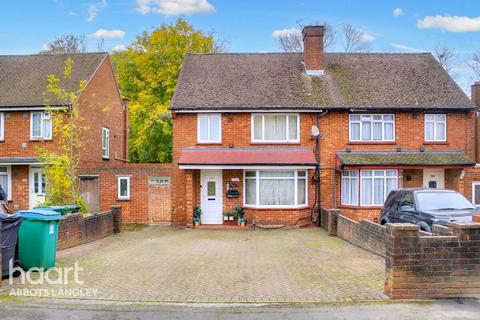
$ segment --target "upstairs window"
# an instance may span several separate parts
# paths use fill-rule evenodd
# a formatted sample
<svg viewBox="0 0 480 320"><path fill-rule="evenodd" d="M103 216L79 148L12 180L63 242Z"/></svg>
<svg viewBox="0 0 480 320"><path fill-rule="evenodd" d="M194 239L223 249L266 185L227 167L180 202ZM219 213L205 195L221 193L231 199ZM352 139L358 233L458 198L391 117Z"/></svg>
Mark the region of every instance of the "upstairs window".
<svg viewBox="0 0 480 320"><path fill-rule="evenodd" d="M425 114L425 141L446 141L446 114Z"/></svg>
<svg viewBox="0 0 480 320"><path fill-rule="evenodd" d="M281 143L299 143L299 114L252 114L252 142Z"/></svg>
<svg viewBox="0 0 480 320"><path fill-rule="evenodd" d="M30 131L31 139L52 139L52 126L51 115L46 112L31 112L31 121L30 126L31 130Z"/></svg>
<svg viewBox="0 0 480 320"><path fill-rule="evenodd" d="M198 114L197 123L197 139L199 143L221 143L221 114Z"/></svg>
<svg viewBox="0 0 480 320"><path fill-rule="evenodd" d="M102 158L107 159L109 159L109 129L107 128L102 128Z"/></svg>
<svg viewBox="0 0 480 320"><path fill-rule="evenodd" d="M2 112L0 112L0 141L3 141L4 139L4 113Z"/></svg>
<svg viewBox="0 0 480 320"><path fill-rule="evenodd" d="M363 114L361 115L349 115L349 140L352 142L376 142L395 141L395 119L393 114Z"/></svg>

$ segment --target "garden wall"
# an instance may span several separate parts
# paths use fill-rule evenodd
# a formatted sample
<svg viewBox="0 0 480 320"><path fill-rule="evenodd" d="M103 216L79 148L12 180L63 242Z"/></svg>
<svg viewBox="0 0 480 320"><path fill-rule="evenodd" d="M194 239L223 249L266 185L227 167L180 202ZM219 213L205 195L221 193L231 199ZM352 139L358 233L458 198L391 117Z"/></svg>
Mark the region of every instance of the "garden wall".
<svg viewBox="0 0 480 320"><path fill-rule="evenodd" d="M121 207L113 206L110 211L94 214L90 216L84 217L82 213L73 214L65 216L65 219L60 222L57 249L60 250L76 246L94 241L116 233L121 232L122 216Z"/></svg>

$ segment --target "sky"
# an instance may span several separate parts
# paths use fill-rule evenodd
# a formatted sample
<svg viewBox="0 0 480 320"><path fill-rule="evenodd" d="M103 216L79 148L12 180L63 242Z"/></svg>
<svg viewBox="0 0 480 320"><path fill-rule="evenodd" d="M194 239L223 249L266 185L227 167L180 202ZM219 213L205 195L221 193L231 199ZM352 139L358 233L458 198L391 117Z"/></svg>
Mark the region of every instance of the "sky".
<svg viewBox="0 0 480 320"><path fill-rule="evenodd" d="M474 51L480 50L480 0L474 0L311 0L108 0L0 0L0 54L27 54L38 53L47 43L64 34L84 34L91 50L96 51L98 38L104 38L104 50L120 50L133 41L138 34L175 21L179 17L183 17L195 27L213 33L226 44L226 52L265 52L280 51L276 35L304 25L327 22L339 31L345 23L353 25L363 32L362 40L369 44L371 52L428 52L439 46L447 46L456 52L455 65L451 73L463 89L467 91L474 78L468 66ZM343 43L339 38L331 51L342 51Z"/></svg>

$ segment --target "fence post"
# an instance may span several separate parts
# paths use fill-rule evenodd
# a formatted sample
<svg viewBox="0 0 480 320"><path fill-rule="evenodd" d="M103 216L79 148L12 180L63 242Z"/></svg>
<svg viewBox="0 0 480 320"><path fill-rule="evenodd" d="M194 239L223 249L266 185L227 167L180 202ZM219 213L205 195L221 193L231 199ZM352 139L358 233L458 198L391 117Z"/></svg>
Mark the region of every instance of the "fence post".
<svg viewBox="0 0 480 320"><path fill-rule="evenodd" d="M329 209L328 212L328 219L327 223L328 227L327 228L329 237L330 236L337 236L337 217L340 212L340 210L336 209Z"/></svg>
<svg viewBox="0 0 480 320"><path fill-rule="evenodd" d="M120 233L122 230L122 211L121 206L111 206L111 210L113 215L114 231L114 233Z"/></svg>

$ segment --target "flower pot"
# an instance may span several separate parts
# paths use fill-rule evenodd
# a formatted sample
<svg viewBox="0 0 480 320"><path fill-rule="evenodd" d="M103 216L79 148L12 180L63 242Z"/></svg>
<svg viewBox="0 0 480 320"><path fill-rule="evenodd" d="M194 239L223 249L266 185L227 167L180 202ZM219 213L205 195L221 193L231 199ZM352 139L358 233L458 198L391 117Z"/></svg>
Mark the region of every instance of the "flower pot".
<svg viewBox="0 0 480 320"><path fill-rule="evenodd" d="M194 227L196 228L200 226L200 221L194 221Z"/></svg>
<svg viewBox="0 0 480 320"><path fill-rule="evenodd" d="M232 217L231 215L229 218L229 221L233 221L234 219L233 215Z"/></svg>
<svg viewBox="0 0 480 320"><path fill-rule="evenodd" d="M245 221L241 221L240 224L241 227L245 227L246 223Z"/></svg>
<svg viewBox="0 0 480 320"><path fill-rule="evenodd" d="M229 219L229 217L227 216L222 217L224 218L224 221L228 221Z"/></svg>

